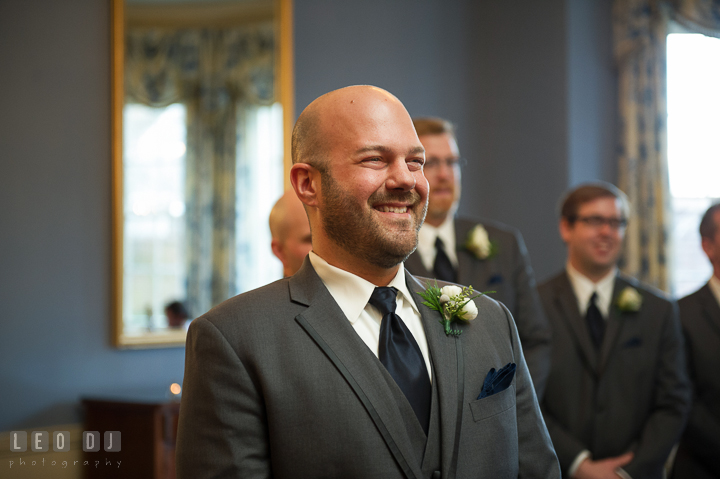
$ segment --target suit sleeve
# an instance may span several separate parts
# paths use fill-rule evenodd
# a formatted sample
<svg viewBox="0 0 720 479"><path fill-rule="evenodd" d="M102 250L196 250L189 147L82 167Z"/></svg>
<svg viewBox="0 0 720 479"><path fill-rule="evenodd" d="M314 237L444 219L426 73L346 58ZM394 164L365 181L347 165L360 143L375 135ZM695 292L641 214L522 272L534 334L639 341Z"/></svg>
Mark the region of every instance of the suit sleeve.
<svg viewBox="0 0 720 479"><path fill-rule="evenodd" d="M704 466L712 470L712 473L720 477L720 463L717 459L717 455L720 450L720 422L717 416L702 398L698 396L695 386L697 375L694 359L693 348L703 343L702 332L693 333L691 326L703 312L698 308L688 306L680 301L680 313L684 331L688 369L694 391L692 408L684 435L683 440L692 455L702 460Z"/></svg>
<svg viewBox="0 0 720 479"><path fill-rule="evenodd" d="M672 302L667 304L666 313L661 323L662 331L662 339L655 371L655 387L654 408L645 423L638 444L633 461L623 468L632 478L642 478L661 468L673 447L678 441L685 425L690 407L690 387L687 374L683 344L676 303Z"/></svg>
<svg viewBox="0 0 720 479"><path fill-rule="evenodd" d="M182 479L204 479L233 477L252 478L266 478L271 476L269 457L268 435L262 398L245 367L222 333L210 322L203 318L192 321L187 337L185 371L176 450L177 478Z"/></svg>
<svg viewBox="0 0 720 479"><path fill-rule="evenodd" d="M513 350L516 361L516 376L515 380L517 421L518 434L519 478L561 478L558 461L538 404L537 398L520 343L515 323L509 311L503 306L512 336Z"/></svg>
<svg viewBox="0 0 720 479"><path fill-rule="evenodd" d="M685 436L687 443L692 445L691 454L696 457L703 459L703 465L707 468L711 469L712 473L720 477L720 461L716 458L720 449L720 423L717 418L710 410L705 403L696 400L693 404L686 431Z"/></svg>
<svg viewBox="0 0 720 479"><path fill-rule="evenodd" d="M589 447L584 444L559 423L556 419L543 408L543 415L562 469L567 475L573 463L580 453L589 450Z"/></svg>
<svg viewBox="0 0 720 479"><path fill-rule="evenodd" d="M515 237L515 258L513 276L514 283L516 287L516 303L515 320L526 360L538 398L542 398L551 367L551 328L542 308L535 280L528 253L521 235L516 232Z"/></svg>

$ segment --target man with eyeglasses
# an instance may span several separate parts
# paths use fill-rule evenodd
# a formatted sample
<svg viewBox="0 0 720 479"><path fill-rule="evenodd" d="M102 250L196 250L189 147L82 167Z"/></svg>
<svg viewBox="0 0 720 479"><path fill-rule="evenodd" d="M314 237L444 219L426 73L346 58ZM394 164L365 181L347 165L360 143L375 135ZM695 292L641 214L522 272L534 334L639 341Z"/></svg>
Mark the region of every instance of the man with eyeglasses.
<svg viewBox="0 0 720 479"><path fill-rule="evenodd" d="M417 250L406 260L405 266L412 274L472 286L479 292L494 291L489 296L505 304L515 319L526 359L537 395L541 398L550 363L550 326L542 311L528 254L520 233L515 229L494 221L455 217L461 193L461 168L464 161L460 158L453 125L446 120L438 118L415 118L413 122L420 140L426 151L425 175L430 185L427 217L420 231Z"/></svg>
<svg viewBox="0 0 720 479"><path fill-rule="evenodd" d="M566 194L561 207L560 234L567 246L568 256L565 269L552 279L540 285L539 292L545 312L552 326L553 344L551 369L541 407L565 477L578 478L662 478L664 465L685 424L690 404L690 394L676 304L660 292L618 272L617 264L629 214L629 205L625 194L611 184L598 182L581 185Z"/></svg>

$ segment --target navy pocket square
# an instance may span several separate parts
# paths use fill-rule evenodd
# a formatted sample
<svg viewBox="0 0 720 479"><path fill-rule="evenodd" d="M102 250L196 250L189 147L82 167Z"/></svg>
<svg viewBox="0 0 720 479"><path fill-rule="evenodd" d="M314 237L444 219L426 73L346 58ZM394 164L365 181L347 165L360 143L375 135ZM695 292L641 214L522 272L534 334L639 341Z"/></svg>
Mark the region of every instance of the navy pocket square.
<svg viewBox="0 0 720 479"><path fill-rule="evenodd" d="M477 399L481 399L500 392L508 388L513 380L516 368L516 363L508 363L508 364L496 371L495 368L490 369L484 381L482 389Z"/></svg>
<svg viewBox="0 0 720 479"><path fill-rule="evenodd" d="M490 286L494 284L498 284L503 282L503 278L502 275L498 274L496 274L492 276L491 277L488 281L488 286Z"/></svg>

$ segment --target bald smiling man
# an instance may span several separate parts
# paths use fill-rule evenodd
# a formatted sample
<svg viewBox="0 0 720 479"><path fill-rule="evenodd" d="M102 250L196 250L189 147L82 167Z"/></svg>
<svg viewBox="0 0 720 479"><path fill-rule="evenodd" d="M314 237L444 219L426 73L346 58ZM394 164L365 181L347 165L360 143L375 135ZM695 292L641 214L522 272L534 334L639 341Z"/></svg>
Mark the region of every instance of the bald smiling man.
<svg viewBox="0 0 720 479"><path fill-rule="evenodd" d="M293 190L289 190L277 201L270 213L269 222L272 238L271 247L274 254L283 263L283 277L289 277L296 273L301 266L305 258L312 248L310 227L303 204Z"/></svg>
<svg viewBox="0 0 720 479"><path fill-rule="evenodd" d="M188 332L184 385L177 441L177 472L180 479L229 478L291 478L396 479L400 478L560 478L559 466L538 405L512 316L503 305L482 295L474 300L479 314L473 322L455 325L463 334L446 336L439 313L424 305L418 293L425 291L425 284L407 272L402 263L415 248L427 206L428 184L423 174L424 151L403 103L386 91L372 86L354 86L330 92L313 101L298 118L293 132L291 181L296 194L305 207L312 231L312 249L296 275L230 299L193 321Z"/></svg>

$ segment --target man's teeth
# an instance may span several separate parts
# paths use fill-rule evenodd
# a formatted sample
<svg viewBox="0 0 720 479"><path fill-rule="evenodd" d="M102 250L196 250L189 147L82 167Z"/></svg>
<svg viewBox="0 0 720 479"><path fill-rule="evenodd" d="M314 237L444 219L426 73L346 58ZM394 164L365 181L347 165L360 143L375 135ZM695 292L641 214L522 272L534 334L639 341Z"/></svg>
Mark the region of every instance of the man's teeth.
<svg viewBox="0 0 720 479"><path fill-rule="evenodd" d="M400 207L384 206L380 206L376 208L382 212L402 213L406 213L407 211L407 207Z"/></svg>

